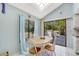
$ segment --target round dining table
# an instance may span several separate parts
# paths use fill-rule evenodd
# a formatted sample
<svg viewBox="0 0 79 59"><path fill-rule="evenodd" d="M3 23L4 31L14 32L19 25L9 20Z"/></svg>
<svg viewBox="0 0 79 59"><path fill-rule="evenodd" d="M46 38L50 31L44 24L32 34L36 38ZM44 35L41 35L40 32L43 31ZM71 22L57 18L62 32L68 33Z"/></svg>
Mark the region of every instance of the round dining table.
<svg viewBox="0 0 79 59"><path fill-rule="evenodd" d="M37 52L37 51L36 47L39 46L43 46L51 41L53 39L50 37L41 38L39 37L34 37L36 38L31 38L29 39L29 43L35 47L35 51Z"/></svg>
<svg viewBox="0 0 79 59"><path fill-rule="evenodd" d="M76 56L76 54L74 50L70 48L62 46L56 45L54 45L55 49L55 56ZM45 44L50 42L52 39L53 38L46 37L46 39L34 38L29 39L29 41L31 44L32 45L36 47L41 45L41 46L45 45ZM42 52L44 57L45 53ZM37 51L35 47L36 53ZM52 51L52 53L53 53L53 52ZM53 55L54 57L54 54Z"/></svg>
<svg viewBox="0 0 79 59"><path fill-rule="evenodd" d="M36 38L30 38L29 41L31 43L34 45L39 45L47 43L51 41L53 39L49 37L42 38L38 37Z"/></svg>

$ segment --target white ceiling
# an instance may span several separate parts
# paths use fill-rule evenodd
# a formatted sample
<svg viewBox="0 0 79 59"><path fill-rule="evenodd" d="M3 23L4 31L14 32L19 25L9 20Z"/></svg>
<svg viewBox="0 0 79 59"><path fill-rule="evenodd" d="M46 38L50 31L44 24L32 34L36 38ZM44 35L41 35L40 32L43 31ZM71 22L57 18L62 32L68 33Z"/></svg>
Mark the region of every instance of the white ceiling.
<svg viewBox="0 0 79 59"><path fill-rule="evenodd" d="M41 19L42 18L47 15L51 12L62 4L63 3L48 3L42 11L36 3L10 3L10 5L11 5L22 10L23 11L28 13Z"/></svg>

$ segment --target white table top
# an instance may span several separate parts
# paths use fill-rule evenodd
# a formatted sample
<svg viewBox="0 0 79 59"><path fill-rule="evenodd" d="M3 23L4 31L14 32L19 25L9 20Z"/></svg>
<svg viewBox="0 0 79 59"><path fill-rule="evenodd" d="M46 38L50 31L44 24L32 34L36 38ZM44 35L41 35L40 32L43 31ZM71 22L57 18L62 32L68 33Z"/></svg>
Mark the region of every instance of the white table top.
<svg viewBox="0 0 79 59"><path fill-rule="evenodd" d="M51 41L52 39L47 37L47 38L44 39L36 38L29 39L29 42L35 45L45 44L46 43Z"/></svg>

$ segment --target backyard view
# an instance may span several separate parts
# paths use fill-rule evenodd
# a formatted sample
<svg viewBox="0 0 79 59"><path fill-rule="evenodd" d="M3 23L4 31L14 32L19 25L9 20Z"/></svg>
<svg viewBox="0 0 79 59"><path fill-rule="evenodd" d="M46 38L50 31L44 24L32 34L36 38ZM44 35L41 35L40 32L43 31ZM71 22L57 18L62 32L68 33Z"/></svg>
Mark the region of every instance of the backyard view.
<svg viewBox="0 0 79 59"><path fill-rule="evenodd" d="M46 32L49 30L52 30L54 33L54 37L56 38L54 38L56 42L55 44L57 45L66 46L66 40L65 42L66 38L65 40L66 34L66 24L65 20L58 20L54 21L49 21L44 23L45 25L45 34L46 36Z"/></svg>
<svg viewBox="0 0 79 59"><path fill-rule="evenodd" d="M33 36L34 34L34 21L26 20L25 23L25 37L26 39Z"/></svg>

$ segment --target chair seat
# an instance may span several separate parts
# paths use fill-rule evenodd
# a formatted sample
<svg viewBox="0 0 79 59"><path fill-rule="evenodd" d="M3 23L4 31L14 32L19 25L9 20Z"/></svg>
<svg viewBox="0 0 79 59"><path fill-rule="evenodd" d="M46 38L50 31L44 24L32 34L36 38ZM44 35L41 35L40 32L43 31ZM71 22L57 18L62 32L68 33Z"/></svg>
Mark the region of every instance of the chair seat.
<svg viewBox="0 0 79 59"><path fill-rule="evenodd" d="M44 49L48 50L49 51L54 51L54 48L52 44L49 44L45 45Z"/></svg>
<svg viewBox="0 0 79 59"><path fill-rule="evenodd" d="M32 54L37 54L42 49L40 47L36 47L36 50L35 50L35 47L33 47L29 51ZM37 50L37 51L36 50Z"/></svg>

